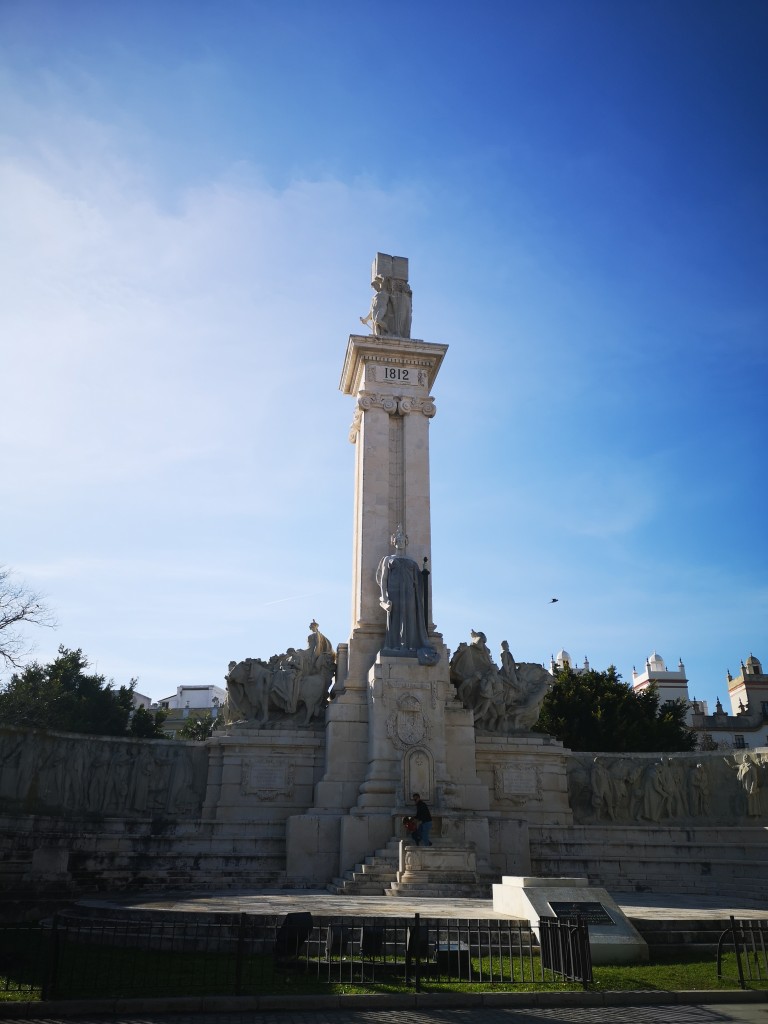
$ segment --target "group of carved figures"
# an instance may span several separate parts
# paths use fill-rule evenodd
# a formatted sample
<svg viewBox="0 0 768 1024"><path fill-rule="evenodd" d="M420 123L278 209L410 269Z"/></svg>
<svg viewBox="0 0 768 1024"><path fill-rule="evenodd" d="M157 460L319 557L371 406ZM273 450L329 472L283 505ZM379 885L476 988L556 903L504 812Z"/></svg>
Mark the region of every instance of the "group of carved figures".
<svg viewBox="0 0 768 1024"><path fill-rule="evenodd" d="M765 784L768 760L758 754L745 753L740 758L735 755L704 760L663 756L656 760L595 756L588 767L580 770L572 785L572 796L578 799L578 789L588 791L589 815L597 821L633 821L639 823L694 819L702 817L742 815L753 818L762 816L761 791ZM717 777L724 763L726 773L724 778ZM728 784L728 777L736 782L736 786Z"/></svg>
<svg viewBox="0 0 768 1024"><path fill-rule="evenodd" d="M203 795L204 773L201 782L195 769L195 753L175 742L164 744L125 744L99 738L77 737L32 737L25 731L10 731L0 736L0 804L7 806L22 806L31 813L54 810L79 814L118 815L133 812L139 815L189 814L199 810Z"/></svg>
<svg viewBox="0 0 768 1024"><path fill-rule="evenodd" d="M377 275L372 282L374 291L369 312L366 317L360 317L361 323L368 324L374 335L406 338L410 337L412 313L412 293L407 281L401 279Z"/></svg>
<svg viewBox="0 0 768 1024"><path fill-rule="evenodd" d="M494 662L484 633L471 630L471 643L460 643L450 662L450 677L459 698L465 707L472 710L476 729L481 732L504 733L532 728L538 718L541 704L554 679L540 664L515 662L507 641L503 641L500 654L501 668Z"/></svg>
<svg viewBox="0 0 768 1024"><path fill-rule="evenodd" d="M329 698L329 692L335 672L335 656L331 642L320 632L318 624L313 620L305 649L290 648L284 654L273 655L268 662L257 658L247 658L240 662L230 661L226 677L227 693L225 720L230 724L238 722L255 723L259 728L291 720L300 726L309 726L313 718L321 717Z"/></svg>

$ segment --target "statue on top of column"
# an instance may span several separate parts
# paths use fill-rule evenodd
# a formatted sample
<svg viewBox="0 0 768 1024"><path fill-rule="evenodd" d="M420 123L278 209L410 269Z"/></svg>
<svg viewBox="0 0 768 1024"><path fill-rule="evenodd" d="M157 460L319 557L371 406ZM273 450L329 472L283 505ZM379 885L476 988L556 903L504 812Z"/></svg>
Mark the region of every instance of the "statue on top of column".
<svg viewBox="0 0 768 1024"><path fill-rule="evenodd" d="M382 654L418 658L420 664L429 665L436 664L440 655L430 644L425 618L422 573L417 563L404 554L408 541L400 523L390 539L395 552L382 558L376 574L376 581L381 590L380 605L387 611L387 629Z"/></svg>
<svg viewBox="0 0 768 1024"><path fill-rule="evenodd" d="M372 266L372 279L371 283L375 293L372 298L370 309L366 317L360 317L361 323L369 325L372 332L375 336L410 338L412 306L412 294L408 281L408 258L391 256L378 252Z"/></svg>

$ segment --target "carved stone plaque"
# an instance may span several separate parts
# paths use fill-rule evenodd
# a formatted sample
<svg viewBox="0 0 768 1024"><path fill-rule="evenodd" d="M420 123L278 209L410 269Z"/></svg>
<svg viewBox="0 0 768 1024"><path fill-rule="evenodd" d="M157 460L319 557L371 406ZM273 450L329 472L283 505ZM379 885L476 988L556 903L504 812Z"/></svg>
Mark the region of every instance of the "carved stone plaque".
<svg viewBox="0 0 768 1024"><path fill-rule="evenodd" d="M244 795L251 795L262 801L272 801L282 797L290 799L293 795L294 779L294 770L293 766L283 761L271 760L243 762L241 789Z"/></svg>
<svg viewBox="0 0 768 1024"><path fill-rule="evenodd" d="M376 364L368 369L373 371L367 380L374 380L378 383L399 384L407 386L426 387L428 380L426 370L413 366L395 366Z"/></svg>
<svg viewBox="0 0 768 1024"><path fill-rule="evenodd" d="M540 776L538 770L534 767L527 767L519 768L506 765L502 766L496 765L494 769L494 788L496 799L505 800L521 805L531 801L542 801Z"/></svg>

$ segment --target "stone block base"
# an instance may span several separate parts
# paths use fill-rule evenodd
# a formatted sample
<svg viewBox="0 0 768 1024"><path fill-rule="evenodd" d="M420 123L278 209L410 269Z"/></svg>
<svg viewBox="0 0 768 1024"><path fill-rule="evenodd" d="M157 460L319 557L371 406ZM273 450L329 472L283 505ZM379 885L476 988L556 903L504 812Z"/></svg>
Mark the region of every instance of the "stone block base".
<svg viewBox="0 0 768 1024"><path fill-rule="evenodd" d="M571 911L583 913L588 919L592 915L596 920L588 923L592 961L596 964L647 962L649 958L648 945L604 888L590 887L586 878L545 878L522 876L503 876L501 884L493 884L493 905L496 912L530 921L535 933L539 934L538 924L541 917L563 916Z"/></svg>

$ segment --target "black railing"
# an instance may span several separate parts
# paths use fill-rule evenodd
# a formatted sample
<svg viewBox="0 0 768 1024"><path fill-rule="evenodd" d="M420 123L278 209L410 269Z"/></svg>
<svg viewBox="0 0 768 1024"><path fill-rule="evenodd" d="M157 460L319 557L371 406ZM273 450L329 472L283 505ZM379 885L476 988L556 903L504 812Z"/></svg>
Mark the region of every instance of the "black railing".
<svg viewBox="0 0 768 1024"><path fill-rule="evenodd" d="M591 953L589 942L588 923L582 915L571 918L540 918L539 924L541 957L542 965L561 977L564 981L581 982L585 988L593 979Z"/></svg>
<svg viewBox="0 0 768 1024"><path fill-rule="evenodd" d="M196 995L246 995L322 991L325 985L365 987L412 986L417 991L442 984L467 983L504 987L579 982L586 987L592 976L586 925L572 921L543 920L540 945L530 924L506 919L468 920L409 917L338 917L317 919L306 913L270 916L244 914L162 917L147 914L123 919L56 916L42 925L0 925L0 991L42 999L109 998Z"/></svg>
<svg viewBox="0 0 768 1024"><path fill-rule="evenodd" d="M768 920L761 919L751 920L736 919L730 915L729 927L724 930L719 938L717 950L717 979L723 978L723 958L728 946L733 946L739 983L742 989L746 989L748 982L763 982L768 976Z"/></svg>

